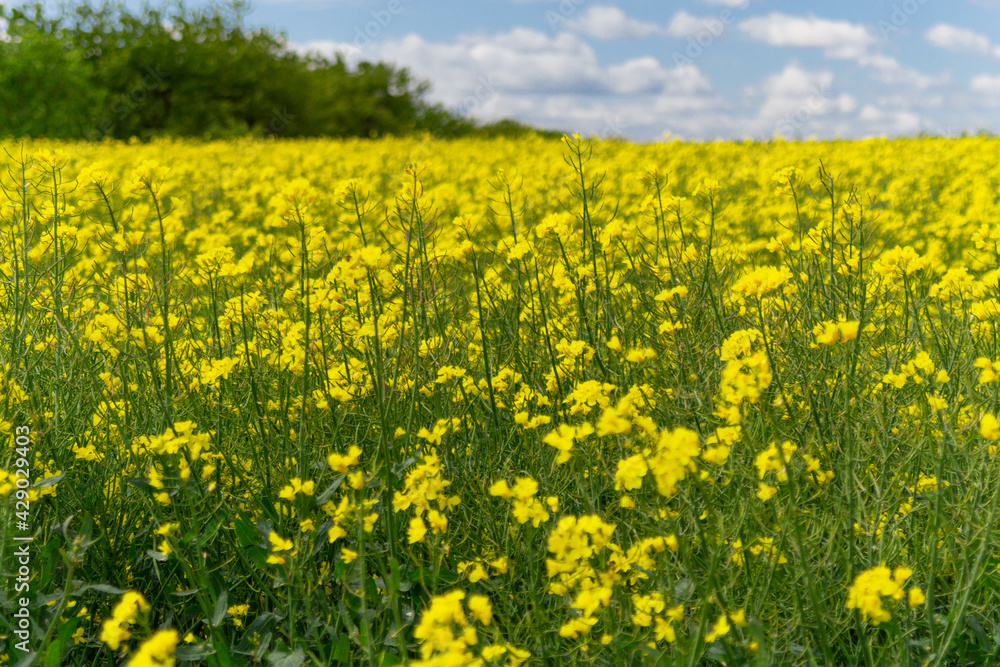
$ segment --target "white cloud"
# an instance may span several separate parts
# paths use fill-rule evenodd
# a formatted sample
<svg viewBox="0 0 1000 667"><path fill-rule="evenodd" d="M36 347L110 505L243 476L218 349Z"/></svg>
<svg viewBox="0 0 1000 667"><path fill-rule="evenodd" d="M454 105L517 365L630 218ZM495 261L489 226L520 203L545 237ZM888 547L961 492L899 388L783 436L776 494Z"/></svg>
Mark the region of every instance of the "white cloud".
<svg viewBox="0 0 1000 667"><path fill-rule="evenodd" d="M878 53L862 53L854 60L863 67L868 67L874 70L873 76L875 80L888 85L904 85L917 90L924 90L947 82L950 78L945 74L939 76L927 75L901 65L895 58Z"/></svg>
<svg viewBox="0 0 1000 667"><path fill-rule="evenodd" d="M863 137L880 136L893 136L901 134L913 134L925 128L925 124L918 115L911 111L886 109L872 105L865 105L857 115L857 119L863 124L864 132Z"/></svg>
<svg viewBox="0 0 1000 667"><path fill-rule="evenodd" d="M851 58L863 52L869 47L875 44L875 38L865 26L843 21L830 20L814 17L800 17L773 12L767 16L750 18L739 24L740 29L753 39L774 46L810 47L826 49L827 56L841 58Z"/></svg>
<svg viewBox="0 0 1000 667"><path fill-rule="evenodd" d="M415 76L432 81L431 99L485 120L512 117L544 127L604 134L625 134L639 138L658 137L665 124L677 121L693 132L707 110L720 110L724 103L695 64L668 65L649 55L611 64L603 63L591 45L573 33L562 33L552 36L532 29L517 28L497 35L462 36L450 43L431 42L416 34L382 42L373 41L362 50L349 43L326 41L292 45L298 51L314 50L330 57L340 52L351 65L363 59L388 61L407 66Z"/></svg>
<svg viewBox="0 0 1000 667"><path fill-rule="evenodd" d="M807 70L792 61L780 72L766 78L759 87L750 92L763 99L756 116L747 121L747 126L755 128L759 136L769 136L776 132L787 138L795 136L847 136L851 137L892 136L913 134L931 125L916 112L921 106L918 101L925 98L921 94L912 92L908 95L897 94L880 98L878 102L861 105L852 95L837 92L834 85L834 74L828 70ZM923 107L930 107L939 102L930 101Z"/></svg>
<svg viewBox="0 0 1000 667"><path fill-rule="evenodd" d="M703 0L704 3L710 6L723 6L733 8L738 8L743 9L748 7L750 3L750 0Z"/></svg>
<svg viewBox="0 0 1000 667"><path fill-rule="evenodd" d="M668 93L678 95L696 95L712 91L708 81L694 65L683 65L667 70L655 58L647 56L630 60L618 65L607 68L607 79L609 88L613 92L626 95Z"/></svg>
<svg viewBox="0 0 1000 667"><path fill-rule="evenodd" d="M951 100L951 96L946 97L940 94L932 95L927 95L923 93L918 93L910 92L906 94L897 94L880 95L875 97L874 101L877 106L881 108L910 109L926 109L926 110L942 108L946 99Z"/></svg>
<svg viewBox="0 0 1000 667"><path fill-rule="evenodd" d="M663 34L664 30L658 24L641 21L627 16L620 8L613 6L595 6L589 8L577 18L573 18L567 22L566 27L600 40L616 40L640 38Z"/></svg>
<svg viewBox="0 0 1000 667"><path fill-rule="evenodd" d="M892 114L891 132L894 134L912 134L920 130L923 125L922 121L915 113L908 111L897 111Z"/></svg>
<svg viewBox="0 0 1000 667"><path fill-rule="evenodd" d="M936 76L925 74L904 66L894 58L874 50L878 40L867 27L845 21L837 21L813 17L798 17L774 12L765 17L755 17L741 23L739 27L753 39L775 46L785 46L823 48L826 58L852 60L862 67L869 68L873 71L872 77L882 84L906 86L920 91L947 82L947 75Z"/></svg>
<svg viewBox="0 0 1000 667"><path fill-rule="evenodd" d="M509 32L489 37L462 37L458 44L448 45L430 43L415 35L409 36L399 43L387 45L383 52L390 60L411 65L415 71L426 70L433 81L444 81L441 76L432 77L431 73L445 63L450 68L471 69L493 73L503 89L514 92L548 91L555 92L598 92L606 89L608 80L593 48L577 36L565 33L551 37L541 32L525 28L515 28Z"/></svg>
<svg viewBox="0 0 1000 667"><path fill-rule="evenodd" d="M314 54L323 56L333 60L339 55L352 65L362 58L363 50L354 44L347 42L340 42L332 40L313 40L305 43L288 43L289 48L301 54Z"/></svg>
<svg viewBox="0 0 1000 667"><path fill-rule="evenodd" d="M858 114L859 119L867 122L880 121L886 117L886 113L877 107L870 105L865 105Z"/></svg>
<svg viewBox="0 0 1000 667"><path fill-rule="evenodd" d="M974 92L994 96L1000 96L1000 76L995 76L983 74L973 78L970 83L970 89Z"/></svg>
<svg viewBox="0 0 1000 667"><path fill-rule="evenodd" d="M377 57L409 66L413 72L434 82L437 94L444 101L454 103L466 95L470 87L475 88L481 76L489 76L503 95L540 95L563 94L594 95L612 94L633 95L653 95L660 94L699 95L711 92L711 85L694 65L684 65L668 68L650 55L609 66L602 64L593 48L579 37L568 33L552 36L526 28L516 28L508 32L492 36L462 36L456 43L446 44L429 42L414 34L378 46Z"/></svg>
<svg viewBox="0 0 1000 667"><path fill-rule="evenodd" d="M853 97L844 93L837 94L833 87L834 74L828 70L809 71L792 61L779 73L767 77L759 88L764 100L757 112L760 119L775 121L776 125L803 125L811 119L833 113L845 114L854 111L857 105Z"/></svg>
<svg viewBox="0 0 1000 667"><path fill-rule="evenodd" d="M931 27L925 34L925 39L936 46L950 50L970 52L1000 58L1000 45L993 44L989 38L977 32L944 23L938 23Z"/></svg>
<svg viewBox="0 0 1000 667"><path fill-rule="evenodd" d="M604 135L621 135L639 141L661 138L665 129L676 135L696 139L758 137L830 137L891 136L936 128L935 123L946 119L956 127L964 120L970 127L993 126L990 112L1000 105L1000 76L985 74L974 78L962 95L951 88L936 90L931 88L948 80L946 76L932 76L904 67L896 59L882 53L860 32L847 31L855 37L847 50L816 30L772 41L803 43L825 51L831 60L849 60L866 69L879 86L876 94L862 96L836 86L845 76L835 67L811 68L792 62L753 83L745 95L728 100L719 95L697 64L680 65L649 55L609 62L583 33L562 32L554 34L522 27L497 34L463 35L441 43L416 34L384 40L374 39L361 45L346 42L320 41L289 45L301 51L312 49L330 56L340 52L351 65L361 60L385 60L407 66L415 76L433 82L430 100L486 121L512 117L539 127ZM975 120L974 109L987 120Z"/></svg>
<svg viewBox="0 0 1000 667"><path fill-rule="evenodd" d="M707 31L711 34L716 35L720 34L724 29L724 24L720 19L712 16L706 17L697 17L683 10L681 10L676 13L667 27L666 32L669 36L680 37L694 36Z"/></svg>

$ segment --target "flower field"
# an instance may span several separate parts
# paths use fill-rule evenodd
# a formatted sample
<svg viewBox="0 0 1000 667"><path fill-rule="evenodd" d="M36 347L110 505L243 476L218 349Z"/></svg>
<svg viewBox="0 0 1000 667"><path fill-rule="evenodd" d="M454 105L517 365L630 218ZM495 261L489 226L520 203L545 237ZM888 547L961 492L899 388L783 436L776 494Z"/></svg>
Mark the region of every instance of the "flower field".
<svg viewBox="0 0 1000 667"><path fill-rule="evenodd" d="M6 664L71 665L694 665L989 664L1000 659L1000 536L998 532L1000 412L1000 141L989 138L639 145L574 137L443 141L425 139L106 143L7 142L0 179L0 398L3 606ZM15 618L19 605L29 609L29 654ZM30 544L30 575L17 579L20 545Z"/></svg>

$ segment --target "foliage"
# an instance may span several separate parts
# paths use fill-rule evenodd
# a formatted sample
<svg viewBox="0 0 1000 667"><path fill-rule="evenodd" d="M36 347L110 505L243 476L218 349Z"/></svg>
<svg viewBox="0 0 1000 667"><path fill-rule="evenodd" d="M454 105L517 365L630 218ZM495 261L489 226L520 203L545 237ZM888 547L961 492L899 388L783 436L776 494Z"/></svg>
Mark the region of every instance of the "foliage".
<svg viewBox="0 0 1000 667"><path fill-rule="evenodd" d="M134 11L121 4L79 4L66 7L54 18L47 15L41 4L0 9L7 34L0 45L0 135L87 139L168 136L223 137L253 135L370 137L429 131L444 137L474 134L477 123L425 100L430 84L413 78L407 69L386 63L362 62L351 69L340 56L333 60L314 55L301 55L288 48L284 35L245 26L246 3L237 2L192 10L179 3Z"/></svg>

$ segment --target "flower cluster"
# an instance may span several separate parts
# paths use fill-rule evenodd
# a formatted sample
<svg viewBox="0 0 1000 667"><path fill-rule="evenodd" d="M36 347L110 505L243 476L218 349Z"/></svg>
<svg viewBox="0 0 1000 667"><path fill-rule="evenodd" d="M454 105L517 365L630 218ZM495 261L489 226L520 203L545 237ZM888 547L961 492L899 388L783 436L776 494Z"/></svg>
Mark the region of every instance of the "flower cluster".
<svg viewBox="0 0 1000 667"><path fill-rule="evenodd" d="M470 665L496 662L506 655L508 667L517 667L531 656L530 652L504 642L487 645L476 651L480 642L479 632L469 620L468 614L482 627L489 627L493 619L493 610L488 598L482 595L467 596L464 590L453 590L447 593L433 597L421 617L414 630L414 636L420 644L419 648L421 659L412 663L419 667L445 667L449 665Z"/></svg>
<svg viewBox="0 0 1000 667"><path fill-rule="evenodd" d="M447 531L448 521L446 512L459 505L462 499L457 495L447 495L447 489L452 482L442 477L442 463L433 448L423 455L422 461L407 473L404 483L404 488L396 493L393 499L393 508L395 512L405 511L413 506L415 514L410 520L408 531L408 543L424 542L429 526L433 535L439 535Z"/></svg>
<svg viewBox="0 0 1000 667"><path fill-rule="evenodd" d="M856 576L848 592L847 609L859 609L862 616L874 625L889 621L893 615L883 606L882 598L889 597L896 601L901 601L907 594L903 586L913 573L912 569L901 565L893 570L882 564L867 570ZM908 600L911 607L919 606L924 600L923 592L917 587L910 587Z"/></svg>
<svg viewBox="0 0 1000 667"><path fill-rule="evenodd" d="M113 650L118 650L120 646L132 637L130 625L143 621L150 610L150 606L140 592L130 591L123 594L117 605L113 609L111 617L103 622L99 640L105 643Z"/></svg>
<svg viewBox="0 0 1000 667"><path fill-rule="evenodd" d="M520 477L516 479L513 487L509 486L508 481L501 479L491 485L488 491L491 496L497 496L509 500L513 500L512 515L517 522L521 524L531 521L532 525L537 528L541 523L546 522L550 519L550 513L546 509L546 505L553 512L558 511L558 498L553 496L547 497L544 504L535 497L538 491L538 483L530 477Z"/></svg>

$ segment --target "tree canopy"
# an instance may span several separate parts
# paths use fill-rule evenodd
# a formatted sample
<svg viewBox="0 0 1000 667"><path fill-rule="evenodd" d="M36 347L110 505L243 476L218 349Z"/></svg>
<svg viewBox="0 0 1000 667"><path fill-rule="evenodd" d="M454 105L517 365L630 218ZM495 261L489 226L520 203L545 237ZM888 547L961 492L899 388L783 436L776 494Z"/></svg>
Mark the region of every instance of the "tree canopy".
<svg viewBox="0 0 1000 667"><path fill-rule="evenodd" d="M351 68L339 55L334 59L290 50L284 35L265 28L248 28L245 19L249 6L240 0L203 9L192 9L178 3L132 11L120 3L84 4L64 8L58 16L49 16L41 5L0 8L0 135L99 139L104 137L203 136L213 138L258 134L290 136L369 137L427 132L444 138L478 133L516 135L532 129L513 120L484 125L426 100L430 84L411 75L407 68L380 62L362 62Z"/></svg>

